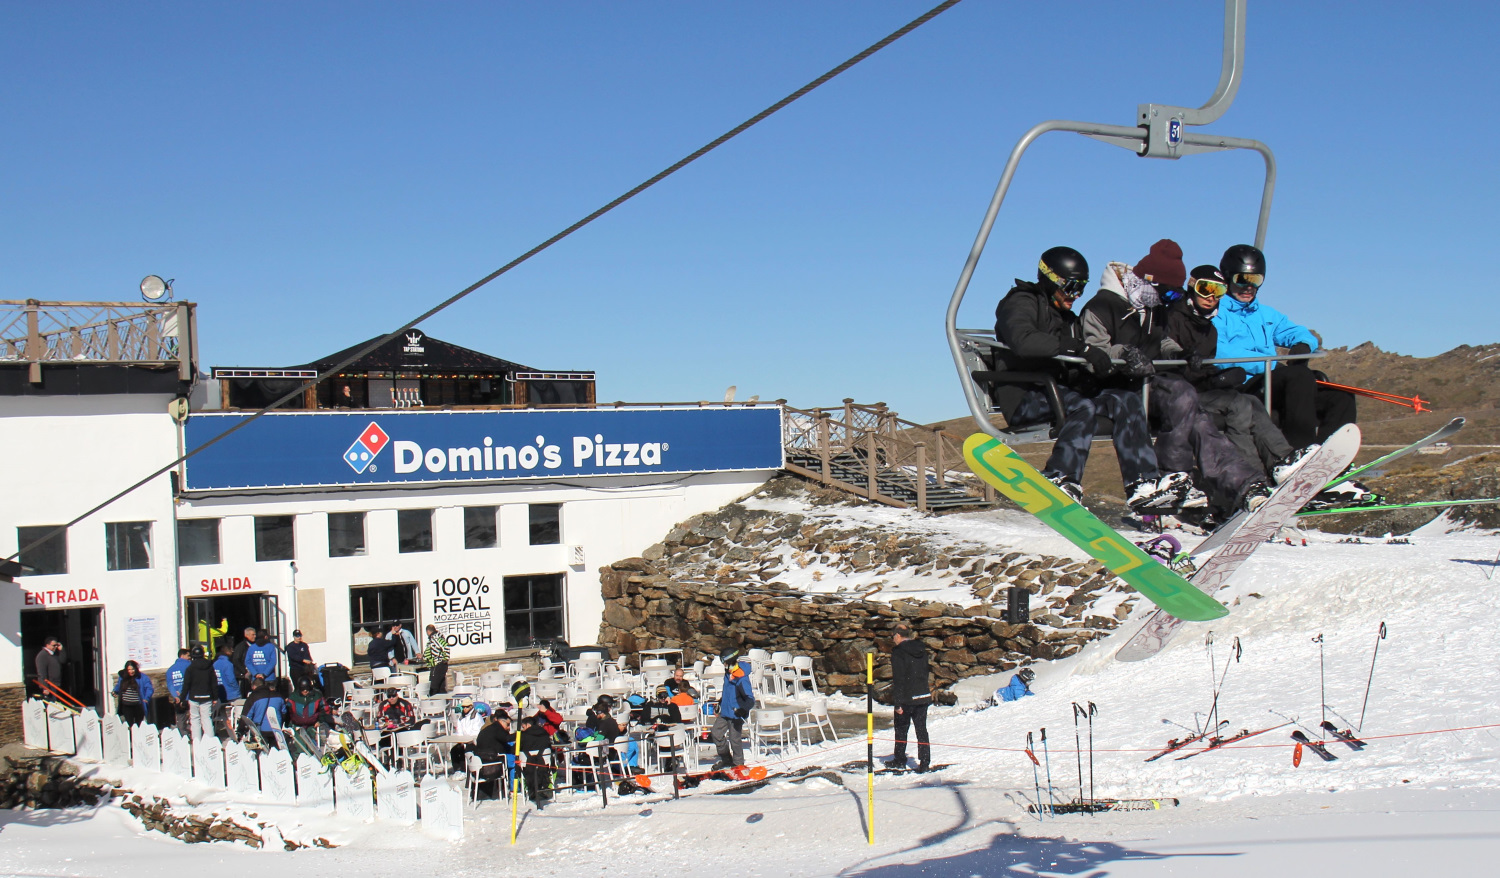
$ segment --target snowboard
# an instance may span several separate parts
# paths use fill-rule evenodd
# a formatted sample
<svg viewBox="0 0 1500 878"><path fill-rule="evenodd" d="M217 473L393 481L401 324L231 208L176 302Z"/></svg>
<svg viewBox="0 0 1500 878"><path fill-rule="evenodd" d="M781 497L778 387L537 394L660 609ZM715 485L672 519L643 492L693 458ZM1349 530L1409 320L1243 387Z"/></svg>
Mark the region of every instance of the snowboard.
<svg viewBox="0 0 1500 878"><path fill-rule="evenodd" d="M1286 522L1335 475L1342 472L1358 451L1361 436L1357 425L1349 424L1336 431L1291 478L1284 482L1258 510L1226 525L1193 550L1192 557L1198 568L1192 579L1193 585L1210 594L1223 588L1231 576L1258 547L1275 536ZM1129 662L1147 660L1164 648L1183 621L1159 610L1152 613L1138 631L1115 655L1116 660ZM1205 560L1199 558L1210 551L1214 553Z"/></svg>
<svg viewBox="0 0 1500 878"><path fill-rule="evenodd" d="M976 432L964 442L964 458L975 474L1095 559L1170 616L1184 621L1207 621L1227 615L1227 608L1156 560L1060 490L1010 448L992 437Z"/></svg>

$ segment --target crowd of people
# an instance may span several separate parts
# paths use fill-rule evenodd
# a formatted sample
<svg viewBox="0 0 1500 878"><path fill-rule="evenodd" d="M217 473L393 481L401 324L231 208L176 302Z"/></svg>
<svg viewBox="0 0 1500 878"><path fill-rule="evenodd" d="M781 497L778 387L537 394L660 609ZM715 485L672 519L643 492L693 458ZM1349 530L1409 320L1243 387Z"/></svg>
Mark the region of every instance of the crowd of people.
<svg viewBox="0 0 1500 878"><path fill-rule="evenodd" d="M1320 347L1318 337L1260 299L1267 272L1264 253L1245 243L1226 249L1217 266L1208 263L1187 271L1179 244L1163 238L1135 263L1107 262L1096 293L1076 315L1073 309L1090 281L1089 263L1079 251L1061 245L1041 254L1035 282L1018 279L996 308L996 370L1034 376L1000 383L991 388L991 400L1013 428L1054 419L1054 400L1035 374L1055 382L1063 415L1043 474L1074 500L1081 500L1083 474L1100 416L1109 419L1129 508L1139 515L1177 516L1209 527L1240 510L1254 510L1338 428L1356 419L1354 395L1318 384L1327 377L1312 369L1306 356ZM1367 502L1371 496L1364 486L1349 480L1314 499L1315 507ZM1207 360L1274 357L1292 354L1267 374L1262 361L1218 365ZM1268 413L1261 401L1266 381L1272 388L1272 410ZM1155 365L1158 360L1180 360L1180 365ZM1149 418L1142 391L1149 386Z"/></svg>

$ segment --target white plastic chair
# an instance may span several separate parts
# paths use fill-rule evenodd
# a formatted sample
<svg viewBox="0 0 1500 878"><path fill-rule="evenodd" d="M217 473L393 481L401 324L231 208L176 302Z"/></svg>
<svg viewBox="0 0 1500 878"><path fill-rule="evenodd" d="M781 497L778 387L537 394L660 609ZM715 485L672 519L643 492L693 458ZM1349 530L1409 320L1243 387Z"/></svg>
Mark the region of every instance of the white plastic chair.
<svg viewBox="0 0 1500 878"><path fill-rule="evenodd" d="M781 710L766 709L753 711L750 726L752 750L761 757L768 755L767 744L772 741L776 741L780 755L786 755L796 728L794 719Z"/></svg>
<svg viewBox="0 0 1500 878"><path fill-rule="evenodd" d="M772 654L771 659L770 671L774 688L776 694L782 697L787 697L789 692L787 684L787 675L792 667L793 657L790 652L780 651Z"/></svg>
<svg viewBox="0 0 1500 878"><path fill-rule="evenodd" d="M802 729L816 729L819 733L821 743L829 740L838 741L838 735L829 715L827 699L820 696L812 700L805 712L797 717L799 742L800 742Z"/></svg>
<svg viewBox="0 0 1500 878"><path fill-rule="evenodd" d="M479 685L481 689L500 688L505 685L505 676L498 672L487 672L479 675Z"/></svg>
<svg viewBox="0 0 1500 878"><path fill-rule="evenodd" d="M786 678L791 696L797 697L805 690L815 695L819 694L815 679L814 664L811 656L800 655L793 658L789 674Z"/></svg>
<svg viewBox="0 0 1500 878"><path fill-rule="evenodd" d="M496 672L506 679L512 678L523 673L523 665L518 662L508 662L499 664Z"/></svg>
<svg viewBox="0 0 1500 878"><path fill-rule="evenodd" d="M389 667L376 667L371 670L373 683L384 683L391 675L392 673Z"/></svg>
<svg viewBox="0 0 1500 878"><path fill-rule="evenodd" d="M396 732L392 749L394 753L393 764L412 772L414 776L421 777L417 773L416 767L419 763L424 770L429 769L428 734L422 729Z"/></svg>
<svg viewBox="0 0 1500 878"><path fill-rule="evenodd" d="M505 776L503 755L497 762L484 762L477 753L471 751L466 754L465 764L467 788L471 804L477 809L478 805L478 786L487 780L480 775L484 769L497 766L501 767L500 777L487 779L497 781L503 790L507 780Z"/></svg>

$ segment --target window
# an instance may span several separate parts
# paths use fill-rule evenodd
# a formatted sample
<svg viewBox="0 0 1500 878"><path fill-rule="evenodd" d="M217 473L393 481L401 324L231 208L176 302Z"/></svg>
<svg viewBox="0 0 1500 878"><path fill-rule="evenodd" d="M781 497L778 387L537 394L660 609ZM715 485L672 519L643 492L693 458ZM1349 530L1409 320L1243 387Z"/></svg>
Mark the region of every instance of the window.
<svg viewBox="0 0 1500 878"><path fill-rule="evenodd" d="M464 507L465 549L475 549L492 548L497 545L496 507Z"/></svg>
<svg viewBox="0 0 1500 878"><path fill-rule="evenodd" d="M184 566L216 564L220 563L220 518L178 520L177 524L178 556L180 565Z"/></svg>
<svg viewBox="0 0 1500 878"><path fill-rule="evenodd" d="M366 554L365 531L365 512L354 512L352 513L328 513L328 524L329 558L361 556Z"/></svg>
<svg viewBox="0 0 1500 878"><path fill-rule="evenodd" d="M270 561L293 560L295 556L295 542L293 528L294 516L256 516L254 520L256 561Z"/></svg>
<svg viewBox="0 0 1500 878"><path fill-rule="evenodd" d="M433 546L432 525L432 509L417 509L415 510L398 510L398 552L403 553L425 552L431 551Z"/></svg>
<svg viewBox="0 0 1500 878"><path fill-rule="evenodd" d="M416 605L416 584L402 584L350 587L350 615L354 663L368 665L368 644L376 633L384 637L392 624L399 621L408 631L417 632L415 615ZM419 632L417 637L419 644L424 639Z"/></svg>
<svg viewBox="0 0 1500 878"><path fill-rule="evenodd" d="M528 506L530 545L555 545L561 542L560 526L561 504L533 504Z"/></svg>
<svg viewBox="0 0 1500 878"><path fill-rule="evenodd" d="M32 571L22 571L27 575L67 574L67 531L61 532L41 544L27 549L32 544L59 526L53 525L36 526L17 527L18 547L21 551L18 559L20 563Z"/></svg>
<svg viewBox="0 0 1500 878"><path fill-rule="evenodd" d="M506 649L517 649L529 646L533 640L564 637L563 608L564 578L562 574L505 577L503 586Z"/></svg>
<svg viewBox="0 0 1500 878"><path fill-rule="evenodd" d="M106 524L106 554L107 570L113 571L124 570L147 569L151 568L151 522L115 522Z"/></svg>

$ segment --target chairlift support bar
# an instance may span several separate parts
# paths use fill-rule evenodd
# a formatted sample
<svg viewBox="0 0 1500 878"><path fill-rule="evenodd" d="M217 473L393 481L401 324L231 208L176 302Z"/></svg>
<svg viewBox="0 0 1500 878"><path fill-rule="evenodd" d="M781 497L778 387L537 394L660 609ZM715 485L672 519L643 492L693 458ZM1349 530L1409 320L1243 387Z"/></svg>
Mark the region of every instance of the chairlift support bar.
<svg viewBox="0 0 1500 878"><path fill-rule="evenodd" d="M1225 0L1223 58L1219 83L1207 103L1196 109L1160 104L1139 104L1137 110L1138 128L1064 120L1050 120L1035 125L1022 136L1010 154L951 299L946 314L946 336L975 425L996 439L1006 439L990 421L987 406L980 400L966 366L957 329L958 311L1022 156L1037 138L1052 131L1072 132L1130 149L1141 157L1175 159L1187 155L1236 149L1252 150L1260 154L1265 164L1265 177L1254 242L1256 247L1263 249L1275 185L1276 163L1270 147L1256 140L1185 131L1186 126L1202 126L1218 120L1233 102L1243 75L1245 42L1246 0Z"/></svg>

